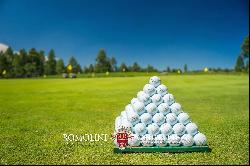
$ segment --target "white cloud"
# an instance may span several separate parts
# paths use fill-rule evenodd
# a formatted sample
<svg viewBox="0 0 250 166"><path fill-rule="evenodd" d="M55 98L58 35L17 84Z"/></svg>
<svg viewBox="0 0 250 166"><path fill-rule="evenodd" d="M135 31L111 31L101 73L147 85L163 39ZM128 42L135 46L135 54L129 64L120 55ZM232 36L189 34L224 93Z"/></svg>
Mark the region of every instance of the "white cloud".
<svg viewBox="0 0 250 166"><path fill-rule="evenodd" d="M0 43L0 53L1 51L4 52L7 50L8 46L4 44Z"/></svg>

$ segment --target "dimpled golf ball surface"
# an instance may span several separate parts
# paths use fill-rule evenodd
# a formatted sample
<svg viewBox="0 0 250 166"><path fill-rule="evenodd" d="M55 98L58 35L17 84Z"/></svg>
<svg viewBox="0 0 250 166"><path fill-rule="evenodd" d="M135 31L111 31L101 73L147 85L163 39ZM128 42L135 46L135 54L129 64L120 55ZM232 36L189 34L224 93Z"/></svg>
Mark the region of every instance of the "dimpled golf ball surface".
<svg viewBox="0 0 250 166"><path fill-rule="evenodd" d="M134 128L134 132L139 135L142 136L145 134L146 134L147 131L146 126L144 123L139 123L135 125Z"/></svg>
<svg viewBox="0 0 250 166"><path fill-rule="evenodd" d="M154 144L154 139L153 135L147 134L145 135L141 138L141 141L142 145L147 147L155 145Z"/></svg>
<svg viewBox="0 0 250 166"><path fill-rule="evenodd" d="M178 119L177 121L177 117L174 113L170 113L166 115L166 122L173 126L173 125L177 123Z"/></svg>
<svg viewBox="0 0 250 166"><path fill-rule="evenodd" d="M185 132L185 130L186 130L184 125L181 123L176 123L173 127L174 133L178 135L178 136L182 136Z"/></svg>
<svg viewBox="0 0 250 166"><path fill-rule="evenodd" d="M155 137L154 141L157 147L158 146L166 146L167 144L167 137L163 134L159 134Z"/></svg>
<svg viewBox="0 0 250 166"><path fill-rule="evenodd" d="M159 77L155 76L151 77L149 80L149 84L153 85L155 87L159 86L161 83L161 81Z"/></svg>
<svg viewBox="0 0 250 166"><path fill-rule="evenodd" d="M139 101L143 102L145 106L146 105L148 104L152 101L151 100L150 96L143 91L141 91L137 93L137 97Z"/></svg>
<svg viewBox="0 0 250 166"><path fill-rule="evenodd" d="M179 115L181 113L182 109L180 104L178 103L173 103L170 107L172 113L176 113L174 114Z"/></svg>
<svg viewBox="0 0 250 166"><path fill-rule="evenodd" d="M181 142L183 146L192 146L194 144L194 140L192 136L189 134L184 134L181 138Z"/></svg>
<svg viewBox="0 0 250 166"><path fill-rule="evenodd" d="M164 123L165 119L164 120L164 115L161 113L156 113L153 117L153 122L160 126L160 125Z"/></svg>
<svg viewBox="0 0 250 166"><path fill-rule="evenodd" d="M155 87L150 84L146 84L143 89L143 91L149 95L150 96L154 95L156 92L156 91Z"/></svg>
<svg viewBox="0 0 250 166"><path fill-rule="evenodd" d="M156 104L156 106L160 105L163 101L163 100L160 94L154 94L151 98L152 102Z"/></svg>
<svg viewBox="0 0 250 166"><path fill-rule="evenodd" d="M159 111L159 112L163 114L164 115L168 115L166 114L170 113L170 108L168 104L166 103L162 103L157 107Z"/></svg>
<svg viewBox="0 0 250 166"><path fill-rule="evenodd" d="M190 118L188 114L186 113L180 113L177 118L179 122L185 125L189 123L190 122Z"/></svg>
<svg viewBox="0 0 250 166"><path fill-rule="evenodd" d="M207 145L205 144L207 143L206 136L205 135L201 133L197 133L194 137L194 141L197 146Z"/></svg>
<svg viewBox="0 0 250 166"><path fill-rule="evenodd" d="M139 124L140 119L139 115L133 111L129 111L128 113L127 111L127 120L133 125L137 124L138 122Z"/></svg>
<svg viewBox="0 0 250 166"><path fill-rule="evenodd" d="M160 132L163 134L167 135L171 135L173 132L172 126L168 123L165 123L161 125L160 128Z"/></svg>
<svg viewBox="0 0 250 166"><path fill-rule="evenodd" d="M139 99L137 98L133 98L131 101L131 105L132 105L137 102L139 102Z"/></svg>
<svg viewBox="0 0 250 166"><path fill-rule="evenodd" d="M145 106L146 111L152 115L155 115L153 114L157 113L158 110L156 105L153 103L148 104L146 107Z"/></svg>
<svg viewBox="0 0 250 166"><path fill-rule="evenodd" d="M119 126L118 131L120 129L124 129L128 131L131 131L132 129L132 125L129 121L124 119L125 120L122 120L120 127Z"/></svg>
<svg viewBox="0 0 250 166"><path fill-rule="evenodd" d="M151 123L153 124L149 124L147 128L148 135L149 134L150 134L154 136L158 134L159 134L160 130L159 131L159 126L155 123Z"/></svg>
<svg viewBox="0 0 250 166"><path fill-rule="evenodd" d="M141 122L145 124L146 125L153 123L152 122L152 115L148 113L143 113L140 117Z"/></svg>
<svg viewBox="0 0 250 166"><path fill-rule="evenodd" d="M163 96L163 100L165 104L166 103L170 106L171 105L175 102L174 97L172 94L167 94Z"/></svg>
<svg viewBox="0 0 250 166"><path fill-rule="evenodd" d="M189 123L186 125L186 129L187 133L193 136L197 133L198 133L198 128L196 124L194 123Z"/></svg>
<svg viewBox="0 0 250 166"><path fill-rule="evenodd" d="M139 146L140 144L140 138L138 134L131 134L131 135L128 139L128 144L131 146Z"/></svg>
<svg viewBox="0 0 250 166"><path fill-rule="evenodd" d="M168 137L168 142L170 146L178 146L182 143L180 142L181 138L176 134L173 134Z"/></svg>
<svg viewBox="0 0 250 166"><path fill-rule="evenodd" d="M133 104L132 107L136 113L140 115L145 112L145 108L143 103L141 102L137 102Z"/></svg>
<svg viewBox="0 0 250 166"><path fill-rule="evenodd" d="M161 95L161 96L165 96L163 95L167 94L167 87L164 85L163 84L159 85L156 89L157 93Z"/></svg>

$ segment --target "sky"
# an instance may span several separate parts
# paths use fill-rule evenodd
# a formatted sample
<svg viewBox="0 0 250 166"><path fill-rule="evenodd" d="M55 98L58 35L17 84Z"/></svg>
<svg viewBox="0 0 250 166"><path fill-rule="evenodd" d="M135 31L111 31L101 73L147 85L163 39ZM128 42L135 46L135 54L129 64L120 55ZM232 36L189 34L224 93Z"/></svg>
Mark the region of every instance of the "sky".
<svg viewBox="0 0 250 166"><path fill-rule="evenodd" d="M18 50L22 48L29 49L33 47L39 50L45 50L46 54L52 48L54 49L57 57L63 59L66 64L71 56L74 56L82 66L94 63L99 50L103 48L109 57L113 56L117 59L118 65L124 62L131 66L136 60L142 67L150 64L159 69L166 69L167 65L173 68L183 68L184 64L187 64L189 69L201 69L205 67L210 67L233 68L237 57L240 52L240 46L245 37L249 34L249 0L0 0L0 43L11 46L14 50Z"/></svg>

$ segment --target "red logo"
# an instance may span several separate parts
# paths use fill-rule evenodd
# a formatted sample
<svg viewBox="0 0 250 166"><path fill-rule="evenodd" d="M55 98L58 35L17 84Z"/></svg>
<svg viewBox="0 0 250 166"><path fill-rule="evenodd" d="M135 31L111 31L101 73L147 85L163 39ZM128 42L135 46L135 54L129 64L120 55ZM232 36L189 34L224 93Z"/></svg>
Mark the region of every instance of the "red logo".
<svg viewBox="0 0 250 166"><path fill-rule="evenodd" d="M117 131L119 132L114 132L114 134L112 134L112 137L114 141L116 141L120 149L125 149L125 148L128 144L128 139L133 137L131 132L126 130L125 128L122 128Z"/></svg>

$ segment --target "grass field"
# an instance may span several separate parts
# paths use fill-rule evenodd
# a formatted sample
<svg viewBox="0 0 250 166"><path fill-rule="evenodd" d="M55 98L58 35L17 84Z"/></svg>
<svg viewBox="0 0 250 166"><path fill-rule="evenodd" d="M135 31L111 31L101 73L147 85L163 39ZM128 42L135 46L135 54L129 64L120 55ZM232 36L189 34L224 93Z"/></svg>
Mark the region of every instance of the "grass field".
<svg viewBox="0 0 250 166"><path fill-rule="evenodd" d="M74 142L68 143L63 138L64 133L80 134L91 133L103 133L112 134L115 117L122 111L126 105L148 81L149 77L145 76L137 77L93 78L65 79L18 79L0 80L0 164L249 164L249 80L249 75L195 75L196 76L161 76L162 82L168 86L170 92L174 94L175 98L198 126L200 131L207 136L209 145L212 149L212 153L183 153L179 154L159 153L135 154L113 154L113 144L110 138L108 142Z"/></svg>

